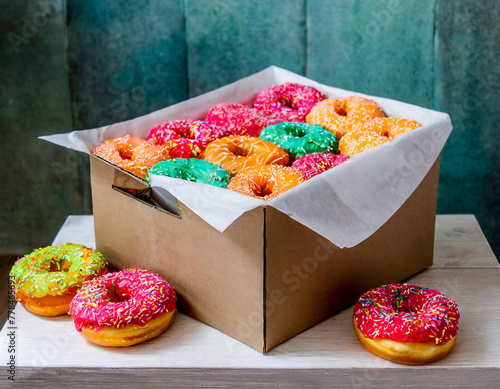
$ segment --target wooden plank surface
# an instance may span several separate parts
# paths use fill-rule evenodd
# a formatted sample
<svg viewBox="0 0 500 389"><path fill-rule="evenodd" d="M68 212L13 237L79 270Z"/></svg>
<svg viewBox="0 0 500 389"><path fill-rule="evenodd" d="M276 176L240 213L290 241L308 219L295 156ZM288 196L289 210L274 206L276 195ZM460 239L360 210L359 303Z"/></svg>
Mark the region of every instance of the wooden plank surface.
<svg viewBox="0 0 500 389"><path fill-rule="evenodd" d="M188 68L189 90L190 97L212 90L273 65L279 66L300 74L305 74L306 52L305 3L301 0L278 1L260 0L248 1L226 0L213 0L208 3L204 0L191 0L186 3L186 35L188 58Z"/></svg>
<svg viewBox="0 0 500 389"><path fill-rule="evenodd" d="M474 268L489 267L498 268L499 264L474 215L437 215L436 220L434 258L434 264L431 268Z"/></svg>
<svg viewBox="0 0 500 389"><path fill-rule="evenodd" d="M497 333L500 316L500 269L494 267L495 257L476 259L470 267L463 258L453 264L448 263L444 254L443 267L429 269L409 279L408 282L438 289L456 301L461 313L459 337L452 353L442 361L421 367L406 367L377 358L364 350L357 340L352 329L350 308L302 333L263 355L211 327L183 314L177 314L175 323L162 335L148 342L127 349L114 349L95 346L85 340L75 331L70 316L46 318L30 314L20 305L16 309L17 378L26 384L42 386L55 382L70 384L82 379L88 385L105 382L110 385L137 382L148 383L149 387L168 384L172 386L202 387L208 383L221 386L258 386L279 387L285 385L300 387L307 385L337 387L353 386L362 387L378 385L391 387L402 380L407 384L424 386L439 382L442 387L467 387L473 382L475 387L490 387L500 379L500 338L486 335ZM449 216L437 217L436 238L444 242L467 241L469 246L487 245L474 217L469 215ZM74 240L93 247L92 216L73 216L68 218L53 244ZM7 346L7 325L0 334L0 346L3 351ZM0 363L4 364L6 355L1 353ZM458 268L443 268L452 265Z"/></svg>
<svg viewBox="0 0 500 389"><path fill-rule="evenodd" d="M85 157L76 152L39 140L38 136L71 130L72 122L70 91L67 74L65 50L66 44L66 7L64 1L26 0L19 2L0 0L0 116L1 120L0 141L0 178L2 185L0 192L0 255L20 254L32 250L40 245L48 245L68 213L81 213L90 212L90 201L84 206L85 194L81 190L83 180L78 171L87 162Z"/></svg>
<svg viewBox="0 0 500 389"><path fill-rule="evenodd" d="M68 2L68 59L74 121L73 128L77 130L102 126L140 116L183 100L187 99L186 56L184 2L154 0L143 4L139 2L87 0L74 0Z"/></svg>
<svg viewBox="0 0 500 389"><path fill-rule="evenodd" d="M464 268L499 267L498 263L474 215L437 215L436 220L434 257L434 264L432 268ZM70 215L67 219L54 240L54 244L72 242L77 235L79 243L95 248L95 240L93 226L93 217L89 215Z"/></svg>
<svg viewBox="0 0 500 389"><path fill-rule="evenodd" d="M374 0L370 1L359 0L351 1L327 0L319 1L307 1L307 76L320 82L346 89L379 96L387 97L427 107L431 105L432 87L434 12L435 0L401 1Z"/></svg>
<svg viewBox="0 0 500 389"><path fill-rule="evenodd" d="M453 124L453 131L442 152L441 169L438 198L438 213L452 213L465 212L475 214L480 223L489 242L499 255L500 249L500 235L498 229L500 214L500 204L498 197L500 163L498 137L498 124L500 120L500 23L500 2L496 0L464 0L456 1L438 0L436 10L435 56L434 63L434 101L431 108L449 113Z"/></svg>
<svg viewBox="0 0 500 389"><path fill-rule="evenodd" d="M340 377L331 382L331 386L340 387L354 383L381 384L389 377L393 380L421 380L422 387L441 378L448 383L458 384L455 374L467 372L468 383L475 382L475 386L484 387L500 374L500 338L486 335L496 333L498 328L500 289L500 269L431 269L411 278L410 282L441 290L456 301L461 313L459 336L454 350L447 358L433 364L420 367L406 367L377 358L364 350L355 337L351 321L352 310L348 309L284 343L265 355L261 354L192 318L178 313L175 323L165 333L149 342L125 349L113 349L94 346L83 339L74 329L70 317L42 318L28 313L21 307L17 307L18 361L20 378L31 382L34 371L38 372L35 379L49 380L56 375L58 380L71 381L80 369L93 372L89 381L111 374L129 377L128 368L145 380L174 382L192 369L192 374L208 368L216 380L231 381L263 372L275 383L293 382L294 374L283 374L291 370L304 374L303 378L315 370L325 378ZM139 368L154 369L154 377L139 372ZM5 327L0 347L5 348ZM28 367L45 368L31 371Z"/></svg>

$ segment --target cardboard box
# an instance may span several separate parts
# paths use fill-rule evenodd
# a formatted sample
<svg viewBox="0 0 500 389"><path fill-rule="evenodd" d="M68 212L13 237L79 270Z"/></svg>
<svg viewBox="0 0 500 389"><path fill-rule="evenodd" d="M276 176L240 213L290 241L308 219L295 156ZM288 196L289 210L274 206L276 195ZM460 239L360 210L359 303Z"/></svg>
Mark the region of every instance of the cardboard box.
<svg viewBox="0 0 500 389"><path fill-rule="evenodd" d="M295 335L353 304L362 292L386 283L398 282L432 265L439 164L439 154L451 130L448 115L396 102L396 114L421 121L431 117L422 129L366 153L324 174L324 178L309 181L278 197L287 201L256 206L238 217L222 232L206 219L192 203L174 197L175 212L170 212L134 197L119 188L145 189L145 182L95 156L90 157L93 208L97 249L117 268L140 267L159 273L175 287L179 297L178 309L208 324L262 352L266 352ZM251 102L259 90L287 81L299 82L345 96L351 93L322 85L281 69L272 67L260 73L210 93L134 120L97 129L50 136L44 139L87 153L105 139L128 134L144 137L153 125L166 120L203 118L209 107L221 102ZM307 198L328 197L313 188L330 188L339 204L346 204L347 213L338 209L339 221L323 216L336 214L337 209L322 208L306 221L291 208L308 202ZM367 171L378 163L382 170L375 177L374 191L356 191L356 185L344 191L345 176L362 184L366 179ZM349 242L351 235L358 235L352 244L337 245L331 242L345 229L343 240ZM390 100L378 99L388 107L392 110ZM396 160L396 155L408 156L408 161ZM315 217L324 221L315 224ZM368 231L357 234L358 229Z"/></svg>
<svg viewBox="0 0 500 389"><path fill-rule="evenodd" d="M140 187L137 180L98 158L91 156L91 176L93 208L97 249L118 268L141 267L159 273L175 287L179 297L178 309L243 342L261 352L266 352L295 335L353 304L362 292L385 283L398 282L432 265L439 164L437 160L419 186L398 211L373 235L355 247L340 249L321 236L272 207L259 207L243 215L225 231L220 233L179 201L180 217L156 208L112 187Z"/></svg>

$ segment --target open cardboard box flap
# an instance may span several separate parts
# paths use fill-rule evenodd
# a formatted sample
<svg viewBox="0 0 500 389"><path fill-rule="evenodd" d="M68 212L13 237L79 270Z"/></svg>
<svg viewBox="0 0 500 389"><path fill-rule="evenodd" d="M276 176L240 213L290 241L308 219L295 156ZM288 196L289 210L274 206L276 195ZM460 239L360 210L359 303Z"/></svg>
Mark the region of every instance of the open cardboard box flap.
<svg viewBox="0 0 500 389"><path fill-rule="evenodd" d="M153 192L163 193L168 192L216 229L222 232L243 214L260 206L273 207L319 234L340 248L355 246L369 237L390 219L415 190L437 159L452 129L450 118L447 114L384 98L367 96L375 100L388 116L407 118L419 121L424 126L406 135L349 159L349 161L298 186L267 203L228 190L168 177L153 176L151 183ZM167 120L203 119L210 108L217 103L232 102L251 104L259 92L274 85L286 82L294 82L314 87L329 97L344 97L358 93L327 86L280 68L272 66L260 72L213 91L135 119L94 129L46 136L40 138L65 147L90 154L93 149L107 139L130 135L146 139L151 128Z"/></svg>

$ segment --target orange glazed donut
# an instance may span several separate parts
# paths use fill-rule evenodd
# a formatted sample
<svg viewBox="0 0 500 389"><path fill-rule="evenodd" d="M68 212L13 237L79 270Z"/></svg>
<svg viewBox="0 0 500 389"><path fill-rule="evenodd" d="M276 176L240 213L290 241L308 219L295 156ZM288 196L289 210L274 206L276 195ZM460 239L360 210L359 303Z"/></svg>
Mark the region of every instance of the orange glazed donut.
<svg viewBox="0 0 500 389"><path fill-rule="evenodd" d="M355 155L371 149L389 141L389 138L381 135L374 131L366 131L363 129L356 129L349 132L342 137L339 142L339 147L340 153L349 156Z"/></svg>
<svg viewBox="0 0 500 389"><path fill-rule="evenodd" d="M375 101L359 96L354 95L343 99L336 99L330 98L319 102L312 108L306 118L307 123L320 125L335 134L338 139L348 132L358 127L367 121L379 117L383 117L384 113L378 106Z"/></svg>
<svg viewBox="0 0 500 389"><path fill-rule="evenodd" d="M147 170L157 163L161 161L169 158L169 154L170 144L158 146L141 139L133 137L127 135L123 137L111 139L104 142L93 151L93 154L102 158L123 169L128 171L137 176L144 179L147 173Z"/></svg>
<svg viewBox="0 0 500 389"><path fill-rule="evenodd" d="M247 167L274 164L283 165L287 165L289 160L289 156L284 149L270 142L265 141L255 137L247 136L228 136L214 141L209 144L202 155L201 159L220 166L234 175Z"/></svg>
<svg viewBox="0 0 500 389"><path fill-rule="evenodd" d="M371 130L376 132L383 136L387 136L391 140L398 136L409 132L413 130L422 126L419 122L413 120L391 117L385 117L383 118L376 118L367 122L362 126L363 130Z"/></svg>
<svg viewBox="0 0 500 389"><path fill-rule="evenodd" d="M232 178L227 188L234 191L256 198L268 201L305 181L304 177L299 170L289 167L277 165L266 165L264 166L255 166L246 168Z"/></svg>

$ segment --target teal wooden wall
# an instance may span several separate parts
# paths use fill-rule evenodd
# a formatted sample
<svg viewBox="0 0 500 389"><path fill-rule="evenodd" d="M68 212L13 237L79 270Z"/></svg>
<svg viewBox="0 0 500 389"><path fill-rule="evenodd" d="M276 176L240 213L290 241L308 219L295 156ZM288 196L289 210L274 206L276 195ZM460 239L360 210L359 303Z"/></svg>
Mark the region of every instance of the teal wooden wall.
<svg viewBox="0 0 500 389"><path fill-rule="evenodd" d="M4 187L1 192L0 239L1 253L23 253L50 242L67 214L90 213L88 158L35 139L39 135L98 126L135 117L213 89L274 64L328 84L370 94L387 97L447 112L451 115L454 131L443 151L437 213L474 213L496 253L500 256L500 239L495 232L500 218L499 190L500 56L500 0L297 0L283 1L187 0L113 1L91 0L0 0L0 107L1 129L0 133L1 177Z"/></svg>

